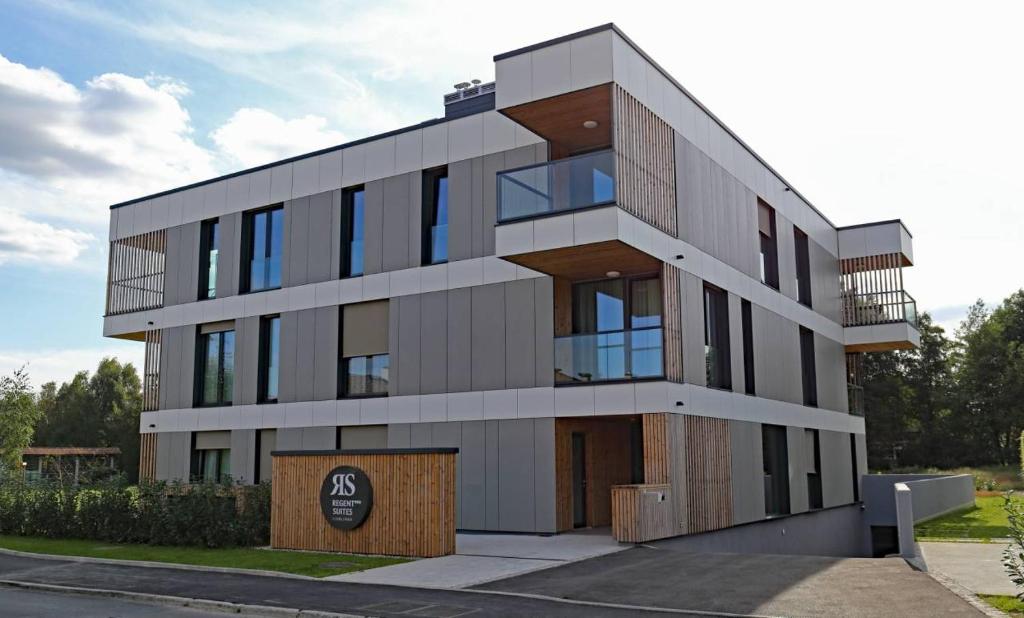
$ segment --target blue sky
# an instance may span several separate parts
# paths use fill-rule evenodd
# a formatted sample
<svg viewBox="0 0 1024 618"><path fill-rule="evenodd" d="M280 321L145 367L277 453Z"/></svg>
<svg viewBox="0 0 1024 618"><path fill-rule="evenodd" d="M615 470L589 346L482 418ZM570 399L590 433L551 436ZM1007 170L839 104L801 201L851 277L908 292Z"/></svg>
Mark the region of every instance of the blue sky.
<svg viewBox="0 0 1024 618"><path fill-rule="evenodd" d="M101 338L108 204L442 115L441 97L456 81L493 78L493 54L613 20L839 225L901 217L914 235L917 266L907 272L907 289L947 327L953 327L974 299L996 302L1023 284L1014 267L1020 263L1024 224L1018 179L1024 160L1017 147L1024 139L1024 86L1017 77L1024 48L1016 28L1024 16L1017 3L989 2L965 12L957 2L865 2L846 12L821 2L629 2L552 3L529 0L499 7L467 2L184 2L0 1L0 212L0 373L28 362L34 382L67 378L111 353L138 362L142 346Z"/></svg>

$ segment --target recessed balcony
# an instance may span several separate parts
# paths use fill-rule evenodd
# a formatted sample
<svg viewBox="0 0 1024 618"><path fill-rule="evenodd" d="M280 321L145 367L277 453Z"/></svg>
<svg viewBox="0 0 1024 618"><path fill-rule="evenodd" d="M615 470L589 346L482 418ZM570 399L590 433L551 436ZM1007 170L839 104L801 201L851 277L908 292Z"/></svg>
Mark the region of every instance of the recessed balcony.
<svg viewBox="0 0 1024 618"><path fill-rule="evenodd" d="M615 202L615 156L613 150L604 150L501 172L497 175L498 207L498 224L611 204Z"/></svg>

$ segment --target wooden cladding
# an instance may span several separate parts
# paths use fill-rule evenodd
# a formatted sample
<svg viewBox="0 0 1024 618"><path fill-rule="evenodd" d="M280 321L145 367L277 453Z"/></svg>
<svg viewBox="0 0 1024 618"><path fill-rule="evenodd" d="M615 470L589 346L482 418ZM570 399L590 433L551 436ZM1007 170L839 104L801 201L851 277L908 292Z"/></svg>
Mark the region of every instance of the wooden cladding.
<svg viewBox="0 0 1024 618"><path fill-rule="evenodd" d="M731 454L729 425L727 420L687 415L683 417L685 428L685 442L684 446L686 473L687 533L695 533L718 529L732 525L733 516L732 501Z"/></svg>
<svg viewBox="0 0 1024 618"><path fill-rule="evenodd" d="M670 452L669 413L642 414L644 473L644 480L648 483L670 483Z"/></svg>
<svg viewBox="0 0 1024 618"><path fill-rule="evenodd" d="M611 417L555 419L556 527L558 531L572 530L573 526L573 502L572 437L574 433L583 434L585 446L585 477L587 481L585 496L587 526L606 526L612 524L611 489L613 485L627 484L631 482L631 463L632 459L630 438L633 424L639 421L634 417Z"/></svg>
<svg viewBox="0 0 1024 618"><path fill-rule="evenodd" d="M675 535L671 497L671 486L667 484L648 484L614 486L612 490L612 534L616 541L638 543Z"/></svg>
<svg viewBox="0 0 1024 618"><path fill-rule="evenodd" d="M614 146L616 154L616 197L619 206L631 214L675 237L677 230L677 215L675 173L674 133L671 127L619 86L615 84L613 100L614 126Z"/></svg>
<svg viewBox="0 0 1024 618"><path fill-rule="evenodd" d="M683 374L682 314L680 288L682 270L668 264L663 264L661 275L663 335L664 339L664 373L667 380L680 383L684 381Z"/></svg>
<svg viewBox="0 0 1024 618"><path fill-rule="evenodd" d="M916 306L913 299L904 291L902 274L903 260L899 253L840 259L841 278L842 316L844 326L858 326L907 321L916 323Z"/></svg>
<svg viewBox="0 0 1024 618"><path fill-rule="evenodd" d="M162 307L164 300L164 283L166 248L166 237L164 229L111 241L108 259L108 281L106 305L106 315L113 315Z"/></svg>
<svg viewBox="0 0 1024 618"><path fill-rule="evenodd" d="M159 394L160 358L162 335L162 330L149 330L144 333L145 350L144 355L143 388L143 411L153 411L159 409Z"/></svg>
<svg viewBox="0 0 1024 618"><path fill-rule="evenodd" d="M455 552L455 486L456 464L454 452L407 452L349 453L341 452L329 454L274 454L273 459L271 513L271 544L274 548L423 557L433 557L451 554ZM373 486L373 506L365 522L354 530L341 530L331 526L322 513L319 498L322 483L330 471L341 465L355 466L365 472Z"/></svg>
<svg viewBox="0 0 1024 618"><path fill-rule="evenodd" d="M156 457L157 437L157 433L142 433L140 437L139 476L139 481L154 481L156 477Z"/></svg>

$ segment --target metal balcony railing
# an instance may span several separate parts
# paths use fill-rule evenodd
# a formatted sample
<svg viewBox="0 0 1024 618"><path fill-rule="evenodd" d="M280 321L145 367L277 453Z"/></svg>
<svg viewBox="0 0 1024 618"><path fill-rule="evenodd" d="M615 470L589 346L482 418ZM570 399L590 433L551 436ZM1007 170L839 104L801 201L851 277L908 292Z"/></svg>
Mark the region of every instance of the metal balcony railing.
<svg viewBox="0 0 1024 618"><path fill-rule="evenodd" d="M905 322L916 328L918 326L916 302L909 294L901 290L860 294L847 293L843 295L843 324L847 327L896 323Z"/></svg>
<svg viewBox="0 0 1024 618"><path fill-rule="evenodd" d="M613 150L606 150L500 172L497 176L498 223L505 222L594 206L615 203L615 159Z"/></svg>
<svg viewBox="0 0 1024 618"><path fill-rule="evenodd" d="M661 327L648 328L556 337L554 341L555 383L580 383L655 378L663 376L663 331Z"/></svg>
<svg viewBox="0 0 1024 618"><path fill-rule="evenodd" d="M859 416L864 416L865 411L864 406L864 387L856 384L848 383L848 397L849 413Z"/></svg>

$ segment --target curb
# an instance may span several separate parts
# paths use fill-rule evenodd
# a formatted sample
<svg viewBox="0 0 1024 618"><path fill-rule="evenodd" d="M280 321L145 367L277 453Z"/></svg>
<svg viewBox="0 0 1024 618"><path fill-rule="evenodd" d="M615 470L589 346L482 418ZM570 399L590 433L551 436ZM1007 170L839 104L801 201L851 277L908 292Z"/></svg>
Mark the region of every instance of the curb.
<svg viewBox="0 0 1024 618"><path fill-rule="evenodd" d="M160 606L179 607L250 616L261 616L271 618L362 618L358 615L280 607L241 604L219 601L143 593L36 583L11 580L0 580L0 587L47 592L116 599Z"/></svg>
<svg viewBox="0 0 1024 618"><path fill-rule="evenodd" d="M191 571L233 574L250 575L311 581L326 581L322 578L283 572L229 567L207 566L165 562L137 560L102 558L82 556L38 553L0 548L0 555L9 555L19 557L68 562L103 564L149 568L159 568Z"/></svg>
<svg viewBox="0 0 1024 618"><path fill-rule="evenodd" d="M1006 614L981 600L977 595L948 577L938 572L932 571L925 571L929 576L951 592L959 597L983 614L991 618L1007 618Z"/></svg>

